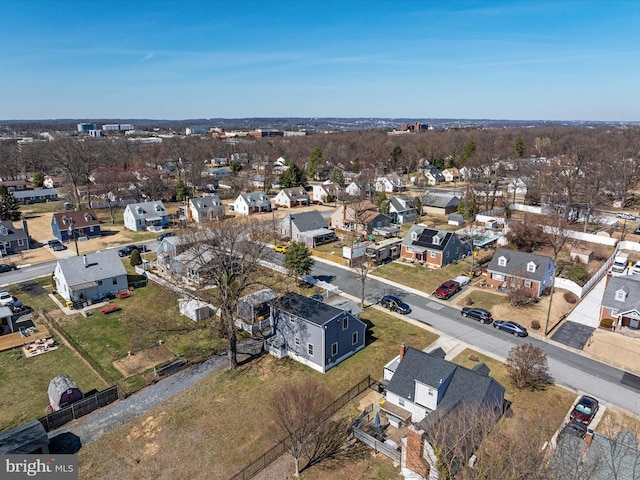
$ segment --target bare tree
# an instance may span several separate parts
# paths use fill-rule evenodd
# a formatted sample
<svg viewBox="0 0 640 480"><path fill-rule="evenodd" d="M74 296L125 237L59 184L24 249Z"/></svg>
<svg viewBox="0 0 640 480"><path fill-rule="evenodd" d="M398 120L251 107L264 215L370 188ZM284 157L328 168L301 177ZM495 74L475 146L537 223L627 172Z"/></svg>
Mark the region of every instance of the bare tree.
<svg viewBox="0 0 640 480"><path fill-rule="evenodd" d="M542 233L542 237L548 245L552 248L554 255L553 259L556 263L558 255L562 249L570 239L569 232L570 234L569 223L565 217L566 216L555 214L557 215L538 218L542 224L541 229Z"/></svg>
<svg viewBox="0 0 640 480"><path fill-rule="evenodd" d="M511 381L517 389L530 389L532 390L543 389L551 382L546 354L538 347L530 343L514 346L509 352L506 362L506 367Z"/></svg>
<svg viewBox="0 0 640 480"><path fill-rule="evenodd" d="M327 408L333 402L333 395L329 389L314 379L308 378L300 382L289 382L283 385L272 394L270 405L277 431L286 438L289 451L294 458L295 464L295 475L300 476L300 460L314 448L318 453L319 434L324 424L328 421L331 414Z"/></svg>
<svg viewBox="0 0 640 480"><path fill-rule="evenodd" d="M366 284L368 276L370 269L369 261L370 262L369 256L365 255L355 260L352 269L353 275L360 281L361 287L361 308L365 308L365 294Z"/></svg>

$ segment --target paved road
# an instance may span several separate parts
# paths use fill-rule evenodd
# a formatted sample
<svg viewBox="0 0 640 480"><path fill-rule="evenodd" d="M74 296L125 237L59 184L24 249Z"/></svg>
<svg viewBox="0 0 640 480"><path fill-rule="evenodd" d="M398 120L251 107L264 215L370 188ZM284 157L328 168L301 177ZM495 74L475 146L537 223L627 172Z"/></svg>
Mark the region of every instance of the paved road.
<svg viewBox="0 0 640 480"><path fill-rule="evenodd" d="M522 339L462 317L458 310L424 295L396 286L389 285L378 280L373 276L368 276L366 286L366 300L373 303L384 295L392 293L401 296L412 308L412 313L408 317L431 326L437 330L503 359L507 357L509 351L513 346L524 343L532 343L544 350L548 357L550 371L557 383L579 392L589 392L605 402L611 403L640 415L640 378L636 383L639 389L621 383L623 379L632 383L637 379L623 371L592 359L584 354L530 337ZM339 286L342 291L359 298L361 289L361 282L351 271L317 260L312 275L333 278L332 283Z"/></svg>

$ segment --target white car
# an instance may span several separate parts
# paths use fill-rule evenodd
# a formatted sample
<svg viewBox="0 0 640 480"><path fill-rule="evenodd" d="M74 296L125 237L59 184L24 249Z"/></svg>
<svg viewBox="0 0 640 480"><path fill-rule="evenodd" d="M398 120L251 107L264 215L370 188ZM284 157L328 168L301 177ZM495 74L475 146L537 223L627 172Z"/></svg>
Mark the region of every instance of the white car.
<svg viewBox="0 0 640 480"><path fill-rule="evenodd" d="M636 261L632 268L632 274L640 274L640 261Z"/></svg>
<svg viewBox="0 0 640 480"><path fill-rule="evenodd" d="M5 291L1 291L3 292L0 292L0 305L3 306L7 306L13 303L14 299L12 295Z"/></svg>
<svg viewBox="0 0 640 480"><path fill-rule="evenodd" d="M634 214L626 213L620 213L616 215L618 216L616 217L628 220L636 220L636 216L632 215Z"/></svg>

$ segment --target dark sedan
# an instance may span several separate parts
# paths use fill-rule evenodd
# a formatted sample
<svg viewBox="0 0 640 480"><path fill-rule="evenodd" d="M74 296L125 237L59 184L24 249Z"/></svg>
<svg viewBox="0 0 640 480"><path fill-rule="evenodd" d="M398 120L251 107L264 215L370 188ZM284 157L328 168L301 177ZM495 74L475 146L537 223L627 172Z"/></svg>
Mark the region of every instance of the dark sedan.
<svg viewBox="0 0 640 480"><path fill-rule="evenodd" d="M0 264L0 273L4 273L8 272L12 270L16 270L17 268L17 266L12 264Z"/></svg>
<svg viewBox="0 0 640 480"><path fill-rule="evenodd" d="M137 250L141 253L147 251L146 247L143 245L129 245L118 250L118 253L120 257L130 256L133 251L133 250Z"/></svg>
<svg viewBox="0 0 640 480"><path fill-rule="evenodd" d="M399 298L392 295L386 295L380 300L380 304L384 307L389 309L389 310L403 314L407 314L411 312L411 309L408 304L399 299Z"/></svg>
<svg viewBox="0 0 640 480"><path fill-rule="evenodd" d="M461 311L461 316L472 318L477 320L484 324L492 324L493 320L491 313L487 310L479 308L464 307Z"/></svg>
<svg viewBox="0 0 640 480"><path fill-rule="evenodd" d="M586 426L592 421L598 410L599 406L599 402L595 398L585 395L583 395L573 409L570 415L570 420L576 420Z"/></svg>
<svg viewBox="0 0 640 480"><path fill-rule="evenodd" d="M520 337L524 337L528 336L527 329L521 325L515 322L509 321L501 321L497 320L493 322L494 328L516 335Z"/></svg>

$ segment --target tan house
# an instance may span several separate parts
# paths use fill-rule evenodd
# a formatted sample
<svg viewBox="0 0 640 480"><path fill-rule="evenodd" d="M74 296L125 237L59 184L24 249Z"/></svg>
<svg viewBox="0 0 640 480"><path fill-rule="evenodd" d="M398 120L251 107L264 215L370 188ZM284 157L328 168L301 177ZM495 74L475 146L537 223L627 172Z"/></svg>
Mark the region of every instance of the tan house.
<svg viewBox="0 0 640 480"><path fill-rule="evenodd" d="M274 205L289 208L309 205L310 199L307 192L303 186L281 189L274 199Z"/></svg>

